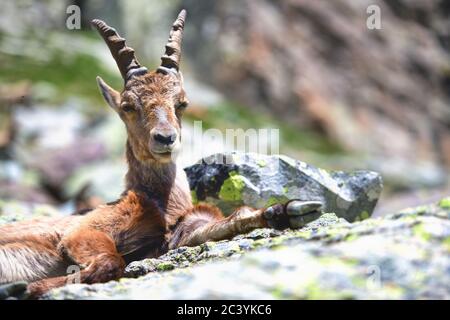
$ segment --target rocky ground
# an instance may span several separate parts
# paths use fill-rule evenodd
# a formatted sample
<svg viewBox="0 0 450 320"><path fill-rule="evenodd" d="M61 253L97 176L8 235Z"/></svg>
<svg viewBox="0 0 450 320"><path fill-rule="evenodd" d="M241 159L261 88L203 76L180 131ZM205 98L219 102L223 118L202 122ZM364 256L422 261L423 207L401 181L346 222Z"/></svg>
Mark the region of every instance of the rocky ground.
<svg viewBox="0 0 450 320"><path fill-rule="evenodd" d="M74 284L52 291L44 299L334 299L450 299L450 197L435 204L409 209L379 219L369 219L351 224L331 213L325 215L300 230L288 230L280 232L269 229L259 229L245 235L240 235L229 241L209 242L196 247L184 247L170 251L159 258L133 262L126 268L126 277L118 281L92 285Z"/></svg>

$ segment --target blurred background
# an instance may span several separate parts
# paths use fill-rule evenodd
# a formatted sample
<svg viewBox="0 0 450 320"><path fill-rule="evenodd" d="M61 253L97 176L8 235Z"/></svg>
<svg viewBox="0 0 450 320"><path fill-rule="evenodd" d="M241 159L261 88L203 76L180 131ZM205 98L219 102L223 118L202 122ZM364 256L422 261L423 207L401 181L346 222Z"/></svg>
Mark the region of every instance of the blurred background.
<svg viewBox="0 0 450 320"><path fill-rule="evenodd" d="M122 123L101 98L94 78L99 75L119 91L123 81L105 44L89 25L91 19L100 18L115 27L137 53L140 62L153 69L159 64L172 22L181 8L189 10L183 45L182 69L187 93L191 101L184 120L185 142L190 140L189 134L195 120L203 120L203 128L280 128L280 152L329 170L371 169L383 173L385 189L375 214L380 215L402 208L436 200L449 194L450 142L450 2L445 0L333 0L245 0L211 1L205 0L167 1L145 0L94 0L90 1L32 0L2 1L0 17L0 213L51 210L67 212L116 199L123 189L122 180L126 170L123 153L126 136ZM381 10L381 30L369 30L366 25L367 6L377 4ZM72 12L65 12L71 3L81 7L81 29L69 30L65 23ZM185 166L192 160L182 160Z"/></svg>

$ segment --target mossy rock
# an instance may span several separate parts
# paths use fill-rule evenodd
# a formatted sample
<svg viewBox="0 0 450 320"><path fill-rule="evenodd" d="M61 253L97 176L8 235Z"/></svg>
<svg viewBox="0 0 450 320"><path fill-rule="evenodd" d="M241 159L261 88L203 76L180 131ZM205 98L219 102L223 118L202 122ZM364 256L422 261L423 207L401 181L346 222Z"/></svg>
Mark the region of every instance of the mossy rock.
<svg viewBox="0 0 450 320"><path fill-rule="evenodd" d="M381 193L382 187L382 179L378 173L367 171L360 171L348 173L336 171L330 172L282 155L267 156L259 154L234 152L213 155L204 159L198 163L185 169L188 177L191 189L195 195L195 200L209 202L218 206L226 213L230 213L237 207L244 205L258 208L265 207L278 203L284 203L291 199L298 199L308 201L319 201L323 203L325 212L333 212L349 221L363 220L370 217Z"/></svg>

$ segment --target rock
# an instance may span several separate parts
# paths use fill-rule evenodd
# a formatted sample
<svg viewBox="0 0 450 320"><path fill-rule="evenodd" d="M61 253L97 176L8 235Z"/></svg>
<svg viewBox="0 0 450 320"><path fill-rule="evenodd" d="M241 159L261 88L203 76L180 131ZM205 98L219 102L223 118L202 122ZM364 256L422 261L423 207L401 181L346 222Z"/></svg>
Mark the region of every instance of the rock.
<svg viewBox="0 0 450 320"><path fill-rule="evenodd" d="M9 299L13 300L18 299L23 299L27 297L28 295L26 292L27 287L27 283L23 281L19 281L19 282L10 283L8 284L0 285L0 300Z"/></svg>
<svg viewBox="0 0 450 320"><path fill-rule="evenodd" d="M126 172L126 163L123 158L126 134L123 123L113 110L102 116L87 115L77 104L84 105L78 99L67 100L62 106L57 108L44 105L38 105L34 108L17 108L14 114L14 118L17 124L18 132L14 147L17 153L16 168L6 168L6 172L29 171L34 174L41 188L45 188L54 199L60 202L64 202L70 199L77 199L80 192L84 191L86 198L97 196L103 201L115 201L123 190L122 180ZM39 122L30 120L40 118ZM0 179L4 176L0 172ZM29 168L26 171L22 167Z"/></svg>
<svg viewBox="0 0 450 320"><path fill-rule="evenodd" d="M126 275L134 278L123 278L118 281L92 285L76 284L53 290L43 298L48 299L450 299L450 293L450 197L437 204L404 210L380 219L369 219L351 224L333 214L324 214L321 218L302 229L279 232L268 229L259 229L245 235L240 235L229 241L209 242L196 247L183 247L170 251L157 259L150 259L131 263L127 268Z"/></svg>
<svg viewBox="0 0 450 320"><path fill-rule="evenodd" d="M43 105L38 105L33 108L17 108L14 114L14 118L17 124L18 130L15 146L19 161L31 168L37 173L42 184L59 200L65 200L68 195L64 193L64 185L69 177L78 169L92 162L104 159L108 153L101 139L91 138L86 138L84 132L90 129L87 118L75 105L79 100L67 101L61 108L54 108ZM37 118L41 121L31 121Z"/></svg>
<svg viewBox="0 0 450 320"><path fill-rule="evenodd" d="M86 128L86 120L76 106L77 100L72 102L68 101L63 105L59 106L58 108L43 104L36 104L31 108L22 108L17 105L13 115L18 128L17 132L16 143L23 147L23 152L27 152L27 148L33 147L32 151L39 150L48 150L62 148L78 141L81 131ZM32 159L32 154L26 154L22 156ZM33 121L38 118L40 121Z"/></svg>
<svg viewBox="0 0 450 320"><path fill-rule="evenodd" d="M37 203L46 203L53 204L55 200L40 186L38 174L17 161L13 160L7 160L5 161L0 161L0 199L5 200L13 200L22 202Z"/></svg>
<svg viewBox="0 0 450 320"><path fill-rule="evenodd" d="M22 202L36 203L49 204L54 204L54 199L51 198L50 195L45 192L41 189L34 186L25 185L7 181L2 181L0 178L0 199L7 200L14 200Z"/></svg>
<svg viewBox="0 0 450 320"><path fill-rule="evenodd" d="M75 171L67 181L64 187L65 194L72 196L77 195L84 187L88 188L86 195L87 197L92 196L98 197L105 202L113 201L119 198L124 188L123 178L127 171L126 161L120 160L105 160L86 164Z"/></svg>
<svg viewBox="0 0 450 320"><path fill-rule="evenodd" d="M41 177L42 183L52 190L56 192L62 193L62 187L71 176L73 176L77 169L79 169L97 160L104 159L106 155L105 149L102 143L96 142L89 139L80 138L77 142L64 147L50 150L46 150L42 152L36 152L36 154L32 165L37 171ZM68 195L61 194L61 196L66 196Z"/></svg>
<svg viewBox="0 0 450 320"><path fill-rule="evenodd" d="M56 217L62 215L59 209L53 206L46 204L40 204L34 203L24 202L13 200L0 200L0 225L20 221L27 219L38 217Z"/></svg>
<svg viewBox="0 0 450 320"><path fill-rule="evenodd" d="M260 208L279 202L285 202L290 199L300 199L306 201L314 200L323 202L325 212L332 212L350 222L369 218L379 198L382 188L382 180L380 175L374 172L366 171L359 171L348 173L337 171L331 173L285 156L269 156L256 154L232 153L214 155L206 158L200 162L185 169L187 174L194 199L216 204L226 212L230 213L236 207L244 205Z"/></svg>

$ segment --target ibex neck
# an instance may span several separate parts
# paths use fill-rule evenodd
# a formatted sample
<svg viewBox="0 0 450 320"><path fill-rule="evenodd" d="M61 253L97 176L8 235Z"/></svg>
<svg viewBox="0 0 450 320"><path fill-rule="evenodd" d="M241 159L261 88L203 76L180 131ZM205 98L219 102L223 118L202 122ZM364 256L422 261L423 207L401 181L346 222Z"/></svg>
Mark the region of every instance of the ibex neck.
<svg viewBox="0 0 450 320"><path fill-rule="evenodd" d="M156 162L153 164L146 164L138 161L134 155L128 142L127 145L126 155L129 167L126 176L126 189L130 191L130 189L143 191L151 195L164 196L168 195L175 181L176 175L176 164L171 162L172 163L163 164Z"/></svg>

